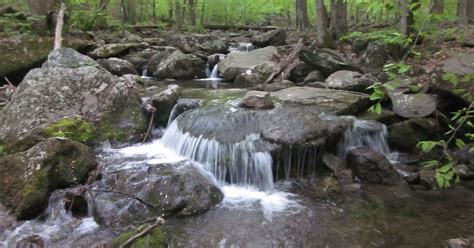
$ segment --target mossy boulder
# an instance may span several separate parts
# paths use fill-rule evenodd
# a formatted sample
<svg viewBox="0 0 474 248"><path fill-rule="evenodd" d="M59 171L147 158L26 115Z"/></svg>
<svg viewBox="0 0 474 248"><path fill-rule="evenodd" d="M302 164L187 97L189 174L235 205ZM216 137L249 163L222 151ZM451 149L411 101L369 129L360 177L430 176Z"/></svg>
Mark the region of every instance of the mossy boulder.
<svg viewBox="0 0 474 248"><path fill-rule="evenodd" d="M35 67L39 66L47 59L48 55L53 49L53 37L46 37L34 36L16 36L5 38L0 38L0 79L5 76L9 77L15 74L22 74ZM70 47L76 50L83 51L89 49L93 44L89 41L70 38L66 38L63 43L65 47Z"/></svg>
<svg viewBox="0 0 474 248"><path fill-rule="evenodd" d="M429 118L414 118L405 121L393 124L388 127L388 131L389 135L388 140L391 147L403 150L404 151L412 152L416 150L416 147L419 142L426 140L440 140L440 135L439 124L435 119Z"/></svg>
<svg viewBox="0 0 474 248"><path fill-rule="evenodd" d="M43 130L64 118L79 116L85 121L96 127L98 140L109 140L113 142L131 142L139 140L141 135L146 129L146 120L142 112L140 98L135 90L136 84L121 77L116 77L101 68L87 65L73 68L69 67L78 56L60 56L56 53L78 53L73 50L64 48L52 52L50 58L42 68L31 70L25 78L19 85L11 101L0 114L0 142L6 143L6 150L10 153L21 151L27 149L40 141L45 136Z"/></svg>
<svg viewBox="0 0 474 248"><path fill-rule="evenodd" d="M66 138L82 143L89 143L93 142L96 138L96 132L94 126L89 122L77 116L78 117L67 117L60 119L56 122L52 123L44 129L44 132L47 137L57 137Z"/></svg>
<svg viewBox="0 0 474 248"><path fill-rule="evenodd" d="M166 236L165 232L159 228L155 228L147 234L135 240L128 248L156 248L167 247ZM114 248L118 248L130 238L134 236L143 231L145 227L143 226L137 230L124 233L113 240L111 247Z"/></svg>
<svg viewBox="0 0 474 248"><path fill-rule="evenodd" d="M68 139L52 138L44 141L24 152L8 155L0 158L0 182L3 186L0 189L0 200L8 207L13 210L19 219L30 219L35 217L44 211L47 206L49 195L53 190L83 183L87 180L89 172L97 167L94 153L92 149L80 143Z"/></svg>
<svg viewBox="0 0 474 248"><path fill-rule="evenodd" d="M90 52L88 55L93 58L98 59L103 58L118 57L126 55L130 50L135 49L142 49L140 50L146 49L149 45L146 43L117 43L115 44L107 44L96 49Z"/></svg>

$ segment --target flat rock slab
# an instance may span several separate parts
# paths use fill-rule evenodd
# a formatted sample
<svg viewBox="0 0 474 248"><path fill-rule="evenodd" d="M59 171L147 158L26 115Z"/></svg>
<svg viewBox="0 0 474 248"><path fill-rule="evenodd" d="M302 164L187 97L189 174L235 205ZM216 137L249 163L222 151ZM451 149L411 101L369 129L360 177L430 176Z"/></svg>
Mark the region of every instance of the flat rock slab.
<svg viewBox="0 0 474 248"><path fill-rule="evenodd" d="M459 79L463 79L467 75L474 74L474 53L465 53L463 54L458 54L441 62L442 66L441 73L444 74L448 73L457 75ZM472 80L467 82L462 81L455 85L440 78L434 82L435 89L447 92L457 97L466 102L470 102L474 93L474 83Z"/></svg>
<svg viewBox="0 0 474 248"><path fill-rule="evenodd" d="M313 107L322 113L329 114L336 114L340 115L345 114L355 114L364 110L368 107L370 100L367 94L360 93L341 90L316 88L310 87L292 87L276 92L272 93L272 95L285 104L289 104L308 105Z"/></svg>

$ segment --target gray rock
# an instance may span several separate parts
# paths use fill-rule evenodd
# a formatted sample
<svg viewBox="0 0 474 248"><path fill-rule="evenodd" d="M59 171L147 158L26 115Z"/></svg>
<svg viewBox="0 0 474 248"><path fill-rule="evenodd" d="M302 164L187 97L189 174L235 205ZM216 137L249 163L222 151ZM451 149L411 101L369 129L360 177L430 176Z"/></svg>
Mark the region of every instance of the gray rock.
<svg viewBox="0 0 474 248"><path fill-rule="evenodd" d="M325 153L323 156L322 161L334 174L341 185L349 185L354 183L353 177L352 174L352 170L348 169L343 160L336 156L328 153Z"/></svg>
<svg viewBox="0 0 474 248"><path fill-rule="evenodd" d="M204 77L204 73L206 65L205 61L201 58L195 55L191 54L184 54L179 51L174 52L163 60L156 66L156 70L152 71L152 76L162 79L187 79L200 78Z"/></svg>
<svg viewBox="0 0 474 248"><path fill-rule="evenodd" d="M329 87L323 82L309 82L311 83L308 83L304 86L308 87L319 88L325 89L329 89Z"/></svg>
<svg viewBox="0 0 474 248"><path fill-rule="evenodd" d="M349 150L347 157L347 165L352 169L354 173L361 181L366 183L381 184L391 184L395 185L400 183L400 178L397 172L392 165L384 155L371 149L367 147L359 147Z"/></svg>
<svg viewBox="0 0 474 248"><path fill-rule="evenodd" d="M169 46L165 46L163 47L155 47L155 49L157 49L150 59L149 57L149 61L147 65L148 73L147 71L148 76L153 76L153 75L158 69L158 65L173 53L174 52L179 50L175 48Z"/></svg>
<svg viewBox="0 0 474 248"><path fill-rule="evenodd" d="M226 52L228 47L225 40L216 36L207 34L192 34L188 35L173 35L168 38L168 43L172 46L177 48L186 53L190 53L203 52L207 54L224 53Z"/></svg>
<svg viewBox="0 0 474 248"><path fill-rule="evenodd" d="M383 67L390 58L389 54L387 50L387 46L379 42L370 42L362 55L358 61L358 65L363 68L364 72L377 74L383 72Z"/></svg>
<svg viewBox="0 0 474 248"><path fill-rule="evenodd" d="M415 151L417 145L420 141L427 140L437 140L440 138L438 133L438 124L436 120L431 118L414 118L405 121L393 124L388 127L388 131L389 135L388 140L390 147L397 148L409 152Z"/></svg>
<svg viewBox="0 0 474 248"><path fill-rule="evenodd" d="M229 81L233 81L240 75L245 74L250 75L257 74L253 77L260 79L256 83L262 83L271 73L276 64L274 60L274 56L279 56L278 50L274 47L272 46L254 50L247 53L231 53L219 62L219 75L225 79Z"/></svg>
<svg viewBox="0 0 474 248"><path fill-rule="evenodd" d="M366 92L368 87L375 83L376 79L368 75L362 75L360 72L342 70L334 73L329 76L325 81L329 88L339 89L346 90L362 92Z"/></svg>
<svg viewBox="0 0 474 248"><path fill-rule="evenodd" d="M76 51L70 48L61 48L53 50L48 56L48 60L42 65L42 68L65 67L72 68L76 68L84 66L93 66L97 67L100 65L96 61L91 58Z"/></svg>
<svg viewBox="0 0 474 248"><path fill-rule="evenodd" d="M420 94L395 94L390 97L393 105L393 111L398 115L407 118L425 117L431 115L436 109L436 97L433 95L418 93Z"/></svg>
<svg viewBox="0 0 474 248"><path fill-rule="evenodd" d="M177 103L177 101L180 95L180 89L178 85L173 84L169 85L167 89L157 94L152 96L150 100L152 104L156 109L155 118L155 126L166 126L168 122L169 117L173 108Z"/></svg>
<svg viewBox="0 0 474 248"><path fill-rule="evenodd" d="M331 114L354 114L366 110L368 107L369 102L368 95L360 93L330 89L324 89L308 87L293 87L272 93L272 95L284 103L295 103L303 105L311 106L322 113Z"/></svg>
<svg viewBox="0 0 474 248"><path fill-rule="evenodd" d="M317 82L324 82L325 80L325 78L320 71L316 70L313 70L308 74L304 80L304 82L308 84L308 83Z"/></svg>
<svg viewBox="0 0 474 248"><path fill-rule="evenodd" d="M306 64L302 62L299 62L296 67L291 70L290 73L289 80L293 81L294 82L301 82L305 80L305 79L312 70L312 68Z"/></svg>
<svg viewBox="0 0 474 248"><path fill-rule="evenodd" d="M435 176L435 171L432 169L423 169L419 171L419 181L422 186L426 189L433 189L438 187Z"/></svg>
<svg viewBox="0 0 474 248"><path fill-rule="evenodd" d="M93 124L97 128L98 140L109 140L115 142L129 142L137 139L145 129L146 121L142 114L140 98L133 89L134 83L112 75L103 69L89 66L83 66L78 68L58 67L49 67L31 70L18 87L11 102L0 114L0 142L6 144L6 148L12 152L27 149L42 139L42 130L52 123L64 117L82 116L85 120ZM49 60L46 64L53 64Z"/></svg>
<svg viewBox="0 0 474 248"><path fill-rule="evenodd" d="M138 72L135 70L133 65L129 62L128 61L117 58L111 58L107 59L101 59L97 61L101 66L114 75L119 76L121 76L127 74L133 74L138 75Z"/></svg>
<svg viewBox="0 0 474 248"><path fill-rule="evenodd" d="M437 75L433 76L433 85L437 91L445 92L458 98L462 100L467 103L471 102L474 95L474 84L472 80L467 82L461 81L465 76L469 74L474 74L474 53L462 53L456 55L441 62L442 66L441 70ZM461 80L456 86L452 83L442 79L442 76L447 73L454 74Z"/></svg>
<svg viewBox="0 0 474 248"><path fill-rule="evenodd" d="M119 57L127 54L130 50L135 49L144 49L150 46L146 43L117 43L115 44L107 44L96 49L87 54L91 57L95 59L106 58L115 57Z"/></svg>
<svg viewBox="0 0 474 248"><path fill-rule="evenodd" d="M253 37L252 42L255 45L260 47L273 46L282 46L286 44L286 34L285 30L281 29L276 29L278 30L273 30L257 35Z"/></svg>
<svg viewBox="0 0 474 248"><path fill-rule="evenodd" d="M307 64L313 68L313 69L318 70L326 77L332 74L337 71L343 70L356 71L363 73L362 70L347 62L342 57L338 55L336 51L332 51L327 49L316 49L312 51L304 49L299 52L299 59Z"/></svg>
<svg viewBox="0 0 474 248"><path fill-rule="evenodd" d="M171 164L150 164L140 161L135 162L131 161L133 165L133 169L107 168L112 171L104 178L106 188L112 191L121 192L139 197L144 202L140 202L132 198L122 195L100 192L98 191L94 192L94 209L95 217L101 224L114 227L125 227L131 224L159 217L173 215L186 216L199 214L206 211L222 201L224 195L203 172L199 170L197 166L188 161L184 161ZM117 161L111 166L120 165L121 161Z"/></svg>
<svg viewBox="0 0 474 248"><path fill-rule="evenodd" d="M289 88L295 86L295 83L291 81L287 80L282 80L281 82L277 82L263 85L262 88L262 90L269 92L274 92Z"/></svg>
<svg viewBox="0 0 474 248"><path fill-rule="evenodd" d="M3 186L0 189L0 198L3 199L9 208L14 210L17 217L21 219L31 219L42 213L47 207L49 195L53 190L83 183L86 181L89 172L97 167L94 153L92 149L80 143L66 139L52 138L39 143L28 150L23 152L10 155L0 158L0 182Z"/></svg>
<svg viewBox="0 0 474 248"><path fill-rule="evenodd" d="M445 247L448 248L472 248L472 246L470 240L466 239L458 238L454 238L456 239L450 239L446 241L445 242Z"/></svg>
<svg viewBox="0 0 474 248"><path fill-rule="evenodd" d="M128 55L124 57L123 56L123 60L127 61L132 65L135 70L141 74L142 73L144 69L146 69L149 60L138 56L132 55Z"/></svg>
<svg viewBox="0 0 474 248"><path fill-rule="evenodd" d="M273 106L273 102L271 98L271 96L269 92L259 91L250 91L245 94L243 101L243 104L247 107L255 109L265 109L272 108Z"/></svg>

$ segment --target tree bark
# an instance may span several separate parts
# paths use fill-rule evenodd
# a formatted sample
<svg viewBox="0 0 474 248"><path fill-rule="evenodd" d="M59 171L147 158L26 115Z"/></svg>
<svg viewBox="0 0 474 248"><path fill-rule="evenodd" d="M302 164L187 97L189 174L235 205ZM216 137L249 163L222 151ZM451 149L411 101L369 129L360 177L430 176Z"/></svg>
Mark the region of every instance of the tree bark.
<svg viewBox="0 0 474 248"><path fill-rule="evenodd" d="M468 13L467 11L468 18L468 21L472 24L474 24L474 0L470 0L468 3L468 9L467 7L468 11L467 9Z"/></svg>
<svg viewBox="0 0 474 248"><path fill-rule="evenodd" d="M176 31L181 32L182 28L182 17L181 0L175 0L175 27Z"/></svg>
<svg viewBox="0 0 474 248"><path fill-rule="evenodd" d="M457 9L458 22L457 20L458 25L463 26L467 26L469 22L468 10L469 4L469 0L458 0Z"/></svg>
<svg viewBox="0 0 474 248"><path fill-rule="evenodd" d="M328 14L326 8L324 4L324 0L315 0L316 12L316 22L317 36L317 40L318 46L323 47L331 47L333 42L330 35L328 30L329 20Z"/></svg>
<svg viewBox="0 0 474 248"><path fill-rule="evenodd" d="M308 11L307 4L306 0L296 0L295 4L296 10L296 24L298 29L300 30L304 30L310 26L308 16Z"/></svg>
<svg viewBox="0 0 474 248"><path fill-rule="evenodd" d="M419 3L419 0L401 0L400 3L400 14L401 12L400 21L400 31L402 35L408 36L415 32L414 23L414 18L413 11L416 9L410 9L410 5L416 4Z"/></svg>
<svg viewBox="0 0 474 248"><path fill-rule="evenodd" d="M60 1L58 0L28 0L28 5L32 14L36 16L41 15L45 15L49 14L49 12L53 11L58 5L59 7Z"/></svg>
<svg viewBox="0 0 474 248"><path fill-rule="evenodd" d="M431 0L430 3L430 14L443 14L444 12L444 0Z"/></svg>
<svg viewBox="0 0 474 248"><path fill-rule="evenodd" d="M331 18L329 28L330 33L336 38L338 38L342 36L347 30L347 3L343 0L331 0Z"/></svg>
<svg viewBox="0 0 474 248"><path fill-rule="evenodd" d="M196 1L194 0L187 0L188 6L188 24L195 26L196 24Z"/></svg>
<svg viewBox="0 0 474 248"><path fill-rule="evenodd" d="M66 8L64 3L61 3L60 9L57 17L55 33L54 45L54 49L58 49L62 47L62 40L63 40L62 36L62 32L64 24L64 22L65 8Z"/></svg>

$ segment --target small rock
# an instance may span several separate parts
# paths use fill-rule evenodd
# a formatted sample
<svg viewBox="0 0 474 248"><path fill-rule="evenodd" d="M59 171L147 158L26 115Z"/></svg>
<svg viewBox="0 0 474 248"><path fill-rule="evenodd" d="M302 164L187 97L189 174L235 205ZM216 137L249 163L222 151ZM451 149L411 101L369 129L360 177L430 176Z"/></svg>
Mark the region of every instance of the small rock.
<svg viewBox="0 0 474 248"><path fill-rule="evenodd" d="M33 235L19 241L17 245L16 244L16 248L46 248L44 240L39 236L37 235Z"/></svg>
<svg viewBox="0 0 474 248"><path fill-rule="evenodd" d="M395 94L390 97L393 105L393 111L398 115L407 118L425 117L431 115L436 109L437 104L436 103L436 98L434 95L424 94Z"/></svg>
<svg viewBox="0 0 474 248"><path fill-rule="evenodd" d="M347 157L347 165L352 169L354 173L362 182L380 184L399 184L400 178L397 172L392 165L384 155L371 149L367 147L358 147L353 149L349 150Z"/></svg>
<svg viewBox="0 0 474 248"><path fill-rule="evenodd" d="M321 82L325 81L325 78L320 71L316 70L313 70L308 74L304 80L305 83L317 82Z"/></svg>
<svg viewBox="0 0 474 248"><path fill-rule="evenodd" d="M435 177L435 171L430 169L421 169L423 170L419 171L419 176L420 184L426 188L424 189L432 189L437 187L437 185Z"/></svg>
<svg viewBox="0 0 474 248"><path fill-rule="evenodd" d="M148 47L148 43L118 43L116 44L107 44L96 49L89 53L89 56L96 59L102 58L119 57L125 55L132 49L144 49Z"/></svg>
<svg viewBox="0 0 474 248"><path fill-rule="evenodd" d="M324 76L328 76L332 74L337 71L342 70L357 71L363 73L361 69L354 66L349 63L343 58L334 51L326 49L316 49L312 51L306 50L300 51L299 55L299 59L309 65L314 69L319 70Z"/></svg>
<svg viewBox="0 0 474 248"><path fill-rule="evenodd" d="M125 60L124 60L117 58L111 58L107 59L100 59L97 61L101 66L114 75L119 76L121 76L127 74L133 74L138 75L138 73L134 68L133 64Z"/></svg>
<svg viewBox="0 0 474 248"><path fill-rule="evenodd" d="M178 85L170 84L167 89L151 97L152 104L156 109L155 119L155 123L159 126L166 126L168 122L169 116L173 108L177 102L180 95L180 89Z"/></svg>
<svg viewBox="0 0 474 248"><path fill-rule="evenodd" d="M286 34L285 30L281 29L276 29L278 30L272 30L262 34L258 35L253 38L252 43L259 47L274 46L281 46L286 44Z"/></svg>
<svg viewBox="0 0 474 248"><path fill-rule="evenodd" d="M466 179L471 180L469 179L474 179L474 171L469 168L466 164L459 164L455 166L455 170L460 177L462 179Z"/></svg>
<svg viewBox="0 0 474 248"><path fill-rule="evenodd" d="M306 64L302 62L301 62L292 69L294 70L291 70L289 78L291 81L298 82L303 82L308 75L312 70L312 68Z"/></svg>
<svg viewBox="0 0 474 248"><path fill-rule="evenodd" d="M325 82L330 88L346 90L357 91L362 92L366 92L367 87L371 86L376 80L376 79L372 77L367 75L362 75L360 72L342 70L334 73L329 76L325 81Z"/></svg>
<svg viewBox="0 0 474 248"><path fill-rule="evenodd" d="M453 239L450 239L446 241L445 242L445 247L448 248L472 248L471 242L467 239L457 238Z"/></svg>
<svg viewBox="0 0 474 248"><path fill-rule="evenodd" d="M259 109L265 109L272 108L273 106L273 102L271 96L269 92L259 91L250 91L245 94L243 101L243 104L248 107L250 108Z"/></svg>

